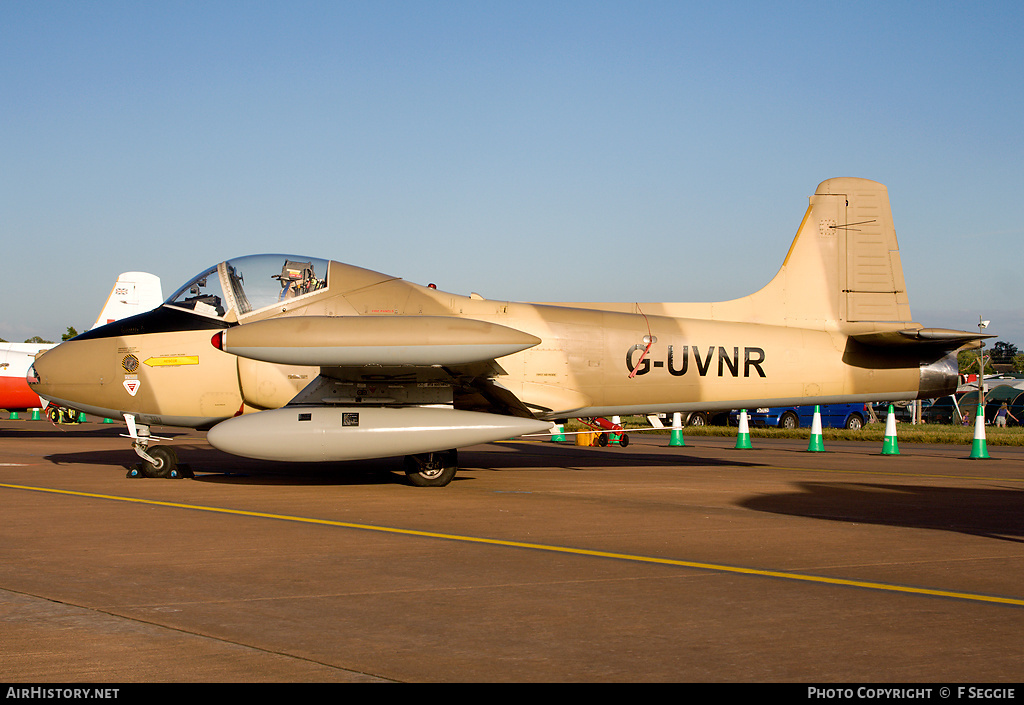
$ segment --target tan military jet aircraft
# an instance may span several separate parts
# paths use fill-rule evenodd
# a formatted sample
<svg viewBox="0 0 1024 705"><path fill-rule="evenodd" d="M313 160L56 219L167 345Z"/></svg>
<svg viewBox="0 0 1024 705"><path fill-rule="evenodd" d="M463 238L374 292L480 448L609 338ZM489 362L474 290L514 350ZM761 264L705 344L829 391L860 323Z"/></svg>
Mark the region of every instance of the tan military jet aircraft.
<svg viewBox="0 0 1024 705"><path fill-rule="evenodd" d="M457 447L549 430L556 419L697 410L927 398L950 394L957 385L956 349L983 336L970 332L926 328L912 322L886 186L864 179L836 178L819 184L779 273L766 287L747 297L718 303L521 303L457 295L339 262L288 255L262 255L233 259L208 268L178 290L158 309L89 331L41 355L28 375L37 393L55 403L105 417L124 416L146 475L167 476L177 472L173 449L154 444L148 428L155 424L207 429L210 444L231 454L276 461L307 462L406 456L407 476L416 485L446 485L457 471Z"/></svg>

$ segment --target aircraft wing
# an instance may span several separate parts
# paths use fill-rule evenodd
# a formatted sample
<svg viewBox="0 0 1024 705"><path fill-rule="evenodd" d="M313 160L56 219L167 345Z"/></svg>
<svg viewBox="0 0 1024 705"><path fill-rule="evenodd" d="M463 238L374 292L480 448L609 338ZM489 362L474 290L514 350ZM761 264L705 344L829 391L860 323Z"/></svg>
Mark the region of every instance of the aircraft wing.
<svg viewBox="0 0 1024 705"><path fill-rule="evenodd" d="M403 367L464 365L485 362L529 348L542 342L534 336L503 326L483 321L441 316L302 316L271 319L237 326L221 332L218 347L231 354L271 363L328 367L357 367L374 366Z"/></svg>
<svg viewBox="0 0 1024 705"><path fill-rule="evenodd" d="M304 316L272 319L241 325L219 332L214 337L214 345L231 354L270 363L320 367L320 376L292 400L291 404L343 404L374 403L396 405L455 403L461 409L529 418L534 417L520 400L494 380L504 373L496 359L538 345L540 338L508 327L484 321L442 316Z"/></svg>
<svg viewBox="0 0 1024 705"><path fill-rule="evenodd" d="M519 400L493 380L502 372L495 359L536 345L542 341L531 335L494 323L443 316L294 316L243 324L214 334L213 345L228 353L270 363L319 367L321 373L284 407L224 420L207 433L213 446L238 455L288 461L344 460L399 455L411 456L549 430L552 424L534 418ZM446 484L451 475L437 480L427 468L419 482Z"/></svg>

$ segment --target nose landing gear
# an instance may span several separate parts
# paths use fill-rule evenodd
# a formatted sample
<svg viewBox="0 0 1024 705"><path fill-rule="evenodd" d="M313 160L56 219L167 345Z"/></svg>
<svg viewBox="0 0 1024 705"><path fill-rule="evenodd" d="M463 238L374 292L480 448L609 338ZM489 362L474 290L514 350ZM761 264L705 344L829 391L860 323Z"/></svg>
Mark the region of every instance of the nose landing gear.
<svg viewBox="0 0 1024 705"><path fill-rule="evenodd" d="M130 478L144 477L153 478L190 478L195 476L186 465L179 465L177 455L174 449L166 446L149 446L153 440L170 440L166 438L151 435L149 426L136 423L134 415L129 414L123 414L130 434L121 434L132 439L132 448L143 461L129 470L126 476Z"/></svg>

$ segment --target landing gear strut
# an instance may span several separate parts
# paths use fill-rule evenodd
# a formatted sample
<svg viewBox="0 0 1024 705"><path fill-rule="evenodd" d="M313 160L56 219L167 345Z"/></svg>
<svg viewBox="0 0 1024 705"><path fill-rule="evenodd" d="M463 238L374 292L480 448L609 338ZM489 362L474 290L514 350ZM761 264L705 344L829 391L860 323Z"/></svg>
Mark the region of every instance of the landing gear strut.
<svg viewBox="0 0 1024 705"><path fill-rule="evenodd" d="M452 449L445 451L440 451L406 456L404 462L406 475L411 484L421 487L443 487L450 483L458 470L457 450Z"/></svg>
<svg viewBox="0 0 1024 705"><path fill-rule="evenodd" d="M168 440L164 438L152 436L148 425L136 424L134 416L128 414L123 414L129 429L128 437L132 439L132 448L143 461L128 471L127 477L172 478L193 477L192 472L184 465L179 466L177 455L174 449L166 446L149 446L153 440Z"/></svg>

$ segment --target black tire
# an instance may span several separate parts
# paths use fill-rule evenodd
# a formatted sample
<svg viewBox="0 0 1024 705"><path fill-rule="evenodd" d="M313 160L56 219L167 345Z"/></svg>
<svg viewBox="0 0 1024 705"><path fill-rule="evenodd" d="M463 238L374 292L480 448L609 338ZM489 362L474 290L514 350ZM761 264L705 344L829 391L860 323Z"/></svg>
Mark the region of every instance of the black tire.
<svg viewBox="0 0 1024 705"><path fill-rule="evenodd" d="M142 471L145 476L153 478L167 478L171 477L173 472L177 469L178 461L176 453L173 448L165 446L158 446L147 449L147 453L155 462L143 461L142 466Z"/></svg>
<svg viewBox="0 0 1024 705"><path fill-rule="evenodd" d="M627 434L623 433L620 437L620 446L623 447L627 447L629 444L629 438Z"/></svg>
<svg viewBox="0 0 1024 705"><path fill-rule="evenodd" d="M600 447L607 447L609 442L608 438L608 434L603 432L598 434L597 442Z"/></svg>
<svg viewBox="0 0 1024 705"><path fill-rule="evenodd" d="M852 414L847 420L846 425L847 430L862 430L863 426L863 418L858 414Z"/></svg>
<svg viewBox="0 0 1024 705"><path fill-rule="evenodd" d="M708 416L702 412L694 412L689 418L686 425L698 427L703 427L708 425Z"/></svg>
<svg viewBox="0 0 1024 705"><path fill-rule="evenodd" d="M792 412L785 412L779 422L779 428L789 430L793 430L799 428L799 419L797 415Z"/></svg>
<svg viewBox="0 0 1024 705"><path fill-rule="evenodd" d="M407 479L412 485L420 487L443 487L450 483L458 470L457 455L457 450L442 451L406 456L404 462Z"/></svg>

